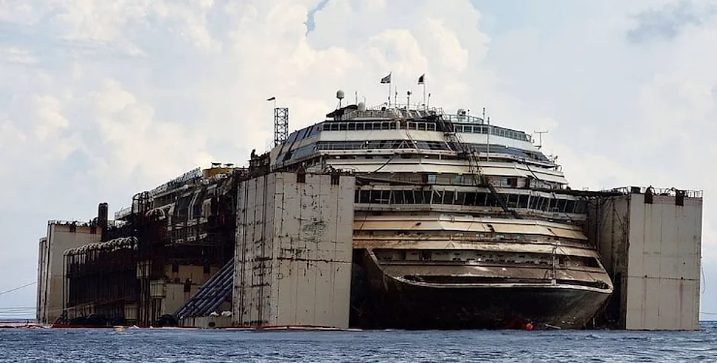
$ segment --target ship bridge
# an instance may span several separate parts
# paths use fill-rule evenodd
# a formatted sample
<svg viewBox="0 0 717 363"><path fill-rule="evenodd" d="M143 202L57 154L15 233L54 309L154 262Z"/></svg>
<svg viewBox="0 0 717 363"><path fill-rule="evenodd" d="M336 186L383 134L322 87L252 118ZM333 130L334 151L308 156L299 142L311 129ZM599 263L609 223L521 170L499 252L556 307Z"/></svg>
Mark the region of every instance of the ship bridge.
<svg viewBox="0 0 717 363"><path fill-rule="evenodd" d="M532 138L525 132L489 124L483 118L472 116L461 110L455 114L447 114L440 108L412 109L406 106L365 108L360 104L340 108L328 114L326 120L291 133L286 141L271 150L273 170L290 169L300 166L319 169L329 166L335 169L362 173L418 173L466 175L479 173L485 175L496 176L496 185L513 186L525 185L525 180L530 180L531 185L547 188L561 188L568 184L558 166L532 143ZM467 152L475 156L476 165L472 166L471 161L465 156Z"/></svg>

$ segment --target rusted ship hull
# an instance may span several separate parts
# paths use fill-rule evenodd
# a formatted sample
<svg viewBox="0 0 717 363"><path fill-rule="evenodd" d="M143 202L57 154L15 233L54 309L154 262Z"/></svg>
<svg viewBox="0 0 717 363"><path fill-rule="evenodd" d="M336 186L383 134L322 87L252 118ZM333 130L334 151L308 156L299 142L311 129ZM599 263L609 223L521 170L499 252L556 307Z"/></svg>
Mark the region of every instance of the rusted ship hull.
<svg viewBox="0 0 717 363"><path fill-rule="evenodd" d="M355 264L354 282L352 286L352 304L351 325L358 328L375 329L502 329L525 328L529 323L537 329L546 328L580 329L589 325L610 294L593 288L563 284L493 284L433 284L409 281L386 274L368 258L364 258L361 264Z"/></svg>

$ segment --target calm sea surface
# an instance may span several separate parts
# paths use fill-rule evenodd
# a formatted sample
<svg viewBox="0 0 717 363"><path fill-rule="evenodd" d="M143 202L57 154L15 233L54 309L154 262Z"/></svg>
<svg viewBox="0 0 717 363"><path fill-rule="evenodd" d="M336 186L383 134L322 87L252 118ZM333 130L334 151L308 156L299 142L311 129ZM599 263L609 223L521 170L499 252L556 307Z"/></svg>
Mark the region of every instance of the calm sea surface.
<svg viewBox="0 0 717 363"><path fill-rule="evenodd" d="M564 362L693 362L697 361L717 362L717 322L702 323L702 331L693 332L552 331L346 331L340 332L318 331L280 331L267 332L228 330L131 329L116 333L110 329L0 329L0 362L213 362L276 361L357 362L436 362L491 361L514 362L555 361Z"/></svg>

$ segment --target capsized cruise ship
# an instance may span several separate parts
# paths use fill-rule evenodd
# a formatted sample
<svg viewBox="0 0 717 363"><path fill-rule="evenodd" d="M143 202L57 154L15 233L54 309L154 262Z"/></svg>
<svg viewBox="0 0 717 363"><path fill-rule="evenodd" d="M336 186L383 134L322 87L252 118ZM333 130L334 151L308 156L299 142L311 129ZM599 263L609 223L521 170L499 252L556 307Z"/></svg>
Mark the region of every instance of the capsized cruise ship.
<svg viewBox="0 0 717 363"><path fill-rule="evenodd" d="M335 170L353 173L357 177L354 200L353 261L351 291L351 326L365 328L506 328L525 326L579 328L587 326L613 290L613 285L600 260L594 241L589 241L583 229L587 214L587 199L571 189L555 159L545 156L525 132L491 124L462 110L450 115L439 108L386 105L370 108L361 103L339 108L326 115L326 120L294 132L271 151L271 171L313 172Z"/></svg>

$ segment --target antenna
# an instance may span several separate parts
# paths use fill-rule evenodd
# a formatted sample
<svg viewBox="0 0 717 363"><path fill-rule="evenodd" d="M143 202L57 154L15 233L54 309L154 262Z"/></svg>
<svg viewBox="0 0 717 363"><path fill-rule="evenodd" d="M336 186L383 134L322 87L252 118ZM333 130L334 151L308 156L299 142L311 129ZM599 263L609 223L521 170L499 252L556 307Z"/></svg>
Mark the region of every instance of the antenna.
<svg viewBox="0 0 717 363"><path fill-rule="evenodd" d="M537 146L538 149L541 149L542 147L542 135L548 133L549 131L545 130L547 131L534 131L534 133L539 135L539 144Z"/></svg>
<svg viewBox="0 0 717 363"><path fill-rule="evenodd" d="M484 106L482 109L482 117L484 123L486 119L486 109Z"/></svg>
<svg viewBox="0 0 717 363"><path fill-rule="evenodd" d="M410 97L412 93L410 90L408 91L407 92L407 105L406 110L408 110L410 105Z"/></svg>
<svg viewBox="0 0 717 363"><path fill-rule="evenodd" d="M274 107L274 146L278 146L286 141L288 137L288 108L282 107Z"/></svg>

